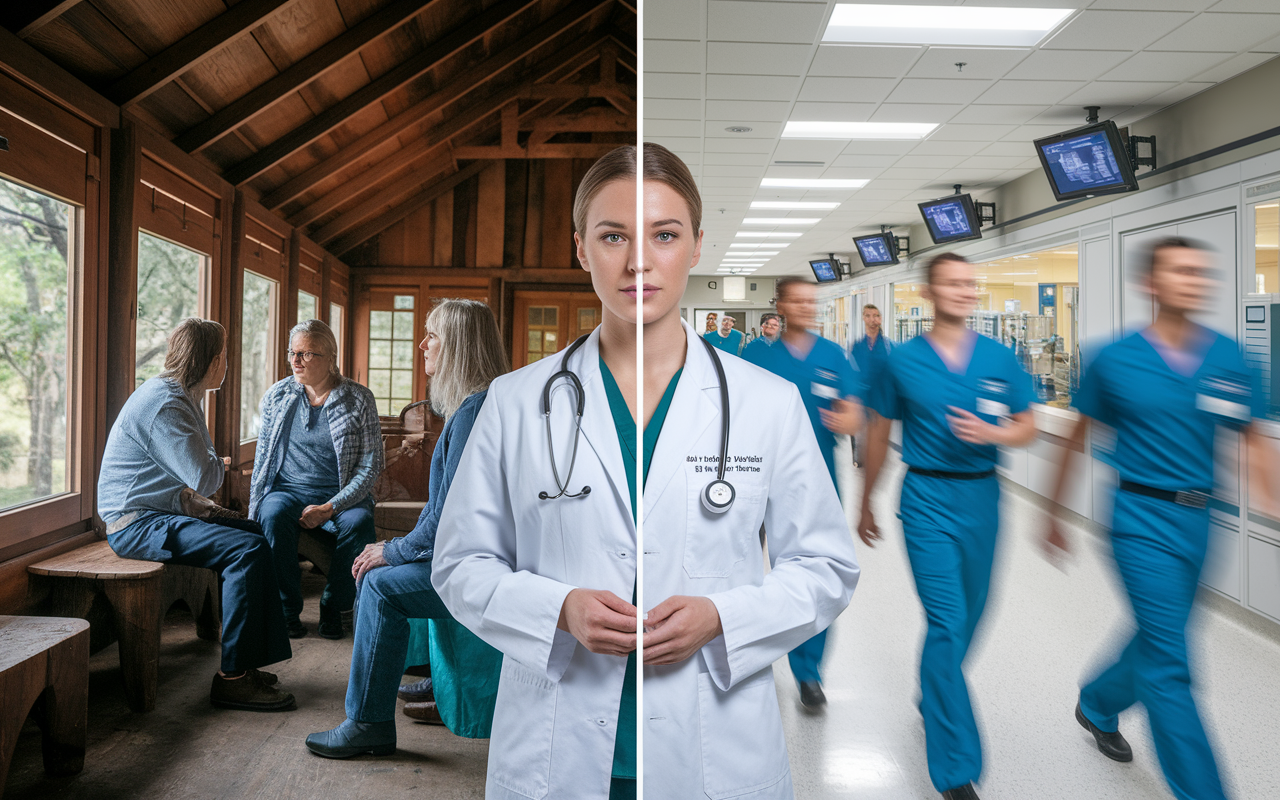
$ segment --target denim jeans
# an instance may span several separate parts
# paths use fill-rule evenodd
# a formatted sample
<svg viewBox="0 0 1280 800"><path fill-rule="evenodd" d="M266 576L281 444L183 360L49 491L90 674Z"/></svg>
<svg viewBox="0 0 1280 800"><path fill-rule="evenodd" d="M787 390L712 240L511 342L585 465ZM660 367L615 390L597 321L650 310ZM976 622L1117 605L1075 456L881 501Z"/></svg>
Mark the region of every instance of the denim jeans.
<svg viewBox="0 0 1280 800"><path fill-rule="evenodd" d="M262 667L291 658L291 651L269 546L263 533L215 524L185 516L166 514L150 514L109 536L108 541L114 552L124 558L151 558L147 543L163 536L165 550L172 554L167 563L207 568L218 571L221 581L222 649L221 670L231 672Z"/></svg>
<svg viewBox="0 0 1280 800"><path fill-rule="evenodd" d="M394 719L398 686L403 674L408 643L410 618L453 619L431 584L431 562L412 562L404 565L379 567L363 575L356 607L353 654L345 706L348 719L365 723L386 722Z"/></svg>
<svg viewBox="0 0 1280 800"><path fill-rule="evenodd" d="M296 620L302 611L303 603L297 546L302 528L298 520L306 506L324 504L333 495L327 491L306 492L291 488L287 490L273 490L264 497L256 513L274 555L277 577L283 609L287 620ZM333 516L329 524L318 530L320 537L333 537L334 550L326 585L321 600L321 611L334 613L351 609L354 601L355 587L351 572L353 561L366 545L374 542L375 536L372 499L367 500Z"/></svg>

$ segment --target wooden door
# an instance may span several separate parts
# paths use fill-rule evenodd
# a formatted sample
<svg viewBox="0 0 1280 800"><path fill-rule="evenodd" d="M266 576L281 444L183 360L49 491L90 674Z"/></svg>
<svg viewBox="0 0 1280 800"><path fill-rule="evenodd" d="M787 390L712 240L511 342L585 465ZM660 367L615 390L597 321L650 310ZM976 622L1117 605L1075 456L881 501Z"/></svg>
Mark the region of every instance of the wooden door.
<svg viewBox="0 0 1280 800"><path fill-rule="evenodd" d="M577 292L569 291L549 292L516 290L514 301L512 355L513 368L519 368L556 353L580 336L591 332L602 320L602 308L599 298L592 292Z"/></svg>

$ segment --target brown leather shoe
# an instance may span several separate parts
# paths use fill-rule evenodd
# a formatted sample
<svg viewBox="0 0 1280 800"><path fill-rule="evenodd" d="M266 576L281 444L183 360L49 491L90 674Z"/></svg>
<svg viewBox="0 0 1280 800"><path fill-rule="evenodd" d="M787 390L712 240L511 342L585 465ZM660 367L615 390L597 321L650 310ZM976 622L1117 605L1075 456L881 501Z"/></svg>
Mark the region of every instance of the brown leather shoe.
<svg viewBox="0 0 1280 800"><path fill-rule="evenodd" d="M275 686L278 682L278 676L273 673L261 670L253 669L252 671L257 673L265 686Z"/></svg>
<svg viewBox="0 0 1280 800"><path fill-rule="evenodd" d="M260 673L254 670L248 670L242 677L230 679L215 673L212 684L210 696L212 705L222 708L257 711L284 711L297 709L296 701L293 695L265 684Z"/></svg>
<svg viewBox="0 0 1280 800"><path fill-rule="evenodd" d="M415 703L406 703L403 710L405 715L417 721L433 725L444 725L435 702L419 702Z"/></svg>

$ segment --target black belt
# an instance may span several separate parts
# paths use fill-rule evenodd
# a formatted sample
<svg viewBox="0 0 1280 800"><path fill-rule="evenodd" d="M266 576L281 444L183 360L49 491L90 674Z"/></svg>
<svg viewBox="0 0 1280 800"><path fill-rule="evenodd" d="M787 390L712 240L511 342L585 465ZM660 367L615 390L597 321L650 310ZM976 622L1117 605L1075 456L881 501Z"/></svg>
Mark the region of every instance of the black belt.
<svg viewBox="0 0 1280 800"><path fill-rule="evenodd" d="M1129 481L1120 481L1120 489L1127 492L1170 502L1184 506L1196 508L1205 508L1211 495L1207 492L1197 490L1185 491L1174 491L1164 490Z"/></svg>
<svg viewBox="0 0 1280 800"><path fill-rule="evenodd" d="M977 480L986 478L995 475L995 470L991 469L980 472L956 472L924 469L912 466L907 469L912 473L926 477L956 480Z"/></svg>

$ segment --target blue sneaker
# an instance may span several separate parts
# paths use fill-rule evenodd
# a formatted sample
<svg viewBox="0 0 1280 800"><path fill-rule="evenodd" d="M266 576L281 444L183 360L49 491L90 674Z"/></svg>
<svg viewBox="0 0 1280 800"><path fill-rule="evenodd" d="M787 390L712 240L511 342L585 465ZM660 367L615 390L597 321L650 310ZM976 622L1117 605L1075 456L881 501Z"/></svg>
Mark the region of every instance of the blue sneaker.
<svg viewBox="0 0 1280 800"><path fill-rule="evenodd" d="M343 759L365 754L380 756L394 754L396 749L396 734L394 721L375 723L360 723L347 719L339 726L333 730L307 735L306 746L312 753L326 758Z"/></svg>

